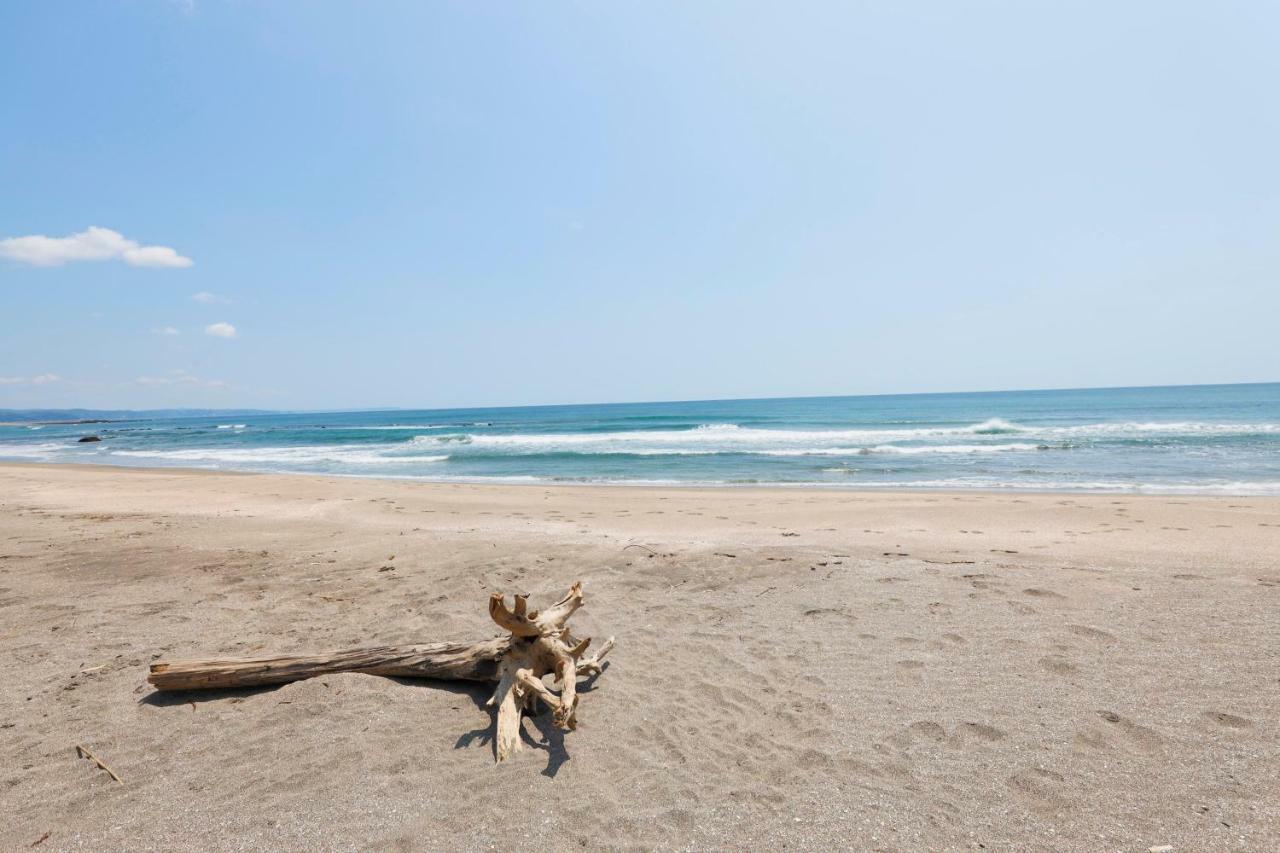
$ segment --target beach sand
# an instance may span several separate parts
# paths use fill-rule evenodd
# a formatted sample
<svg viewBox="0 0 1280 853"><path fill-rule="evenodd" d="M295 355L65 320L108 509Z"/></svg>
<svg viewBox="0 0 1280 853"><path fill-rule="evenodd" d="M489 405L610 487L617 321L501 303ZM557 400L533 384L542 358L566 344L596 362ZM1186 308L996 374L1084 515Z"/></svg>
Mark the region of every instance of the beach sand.
<svg viewBox="0 0 1280 853"><path fill-rule="evenodd" d="M612 487L501 486L7 464L0 477L0 848L45 850L454 849L1148 850L1276 850L1280 833L1280 499ZM156 695L144 682L150 660L326 650L357 645L485 638L497 632L485 610L490 592L527 592L544 602L580 578L588 600L573 622L578 634L618 636L610 667L582 697L580 730L561 736L545 717L526 721L527 748L502 766L493 763L485 687L344 674L267 690ZM74 751L82 743L121 776L121 785Z"/></svg>

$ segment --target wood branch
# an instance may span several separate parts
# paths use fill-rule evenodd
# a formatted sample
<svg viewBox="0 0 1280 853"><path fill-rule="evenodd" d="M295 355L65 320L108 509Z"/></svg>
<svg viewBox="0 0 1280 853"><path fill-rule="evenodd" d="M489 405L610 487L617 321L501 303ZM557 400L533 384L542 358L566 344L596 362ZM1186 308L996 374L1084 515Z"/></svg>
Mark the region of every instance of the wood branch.
<svg viewBox="0 0 1280 853"><path fill-rule="evenodd" d="M574 639L565 623L584 604L581 583L575 583L559 602L540 612L528 610L527 595L514 595L514 608L507 608L503 594L493 593L488 603L491 619L511 633L480 642L371 647L320 654L236 659L162 661L151 664L148 681L161 691L248 687L280 684L332 673L353 672L385 676L497 682L487 706L496 707L494 749L499 763L521 748L520 729L522 712L535 710L539 700L551 708L556 726L568 730L576 729L579 698L575 679L602 672L601 661L615 645L611 636L592 657L583 657L591 638ZM557 697L541 680L547 673L555 674L560 693Z"/></svg>
<svg viewBox="0 0 1280 853"><path fill-rule="evenodd" d="M495 698L498 709L496 714L494 744L496 761L501 762L522 747L519 735L521 718L521 702L515 675L508 666L504 664L504 671L495 694Z"/></svg>
<svg viewBox="0 0 1280 853"><path fill-rule="evenodd" d="M542 611L537 620L538 624L544 628L543 633L549 633L551 629L562 629L571 615L584 604L584 599L580 581L572 586L567 595L550 608Z"/></svg>
<svg viewBox="0 0 1280 853"><path fill-rule="evenodd" d="M592 640L589 636L579 641L575 645L570 648L570 654L576 660L582 657ZM567 634L561 637L567 643L571 641Z"/></svg>
<svg viewBox="0 0 1280 853"><path fill-rule="evenodd" d="M534 676L532 670L522 669L516 672L517 682L522 685L526 693L542 700L551 709L558 710L561 704L560 700L544 683L541 678Z"/></svg>
<svg viewBox="0 0 1280 853"><path fill-rule="evenodd" d="M602 669L601 662L604 658L615 645L615 638L610 636L593 656L580 659L577 664L577 676L585 676L601 673Z"/></svg>
<svg viewBox="0 0 1280 853"><path fill-rule="evenodd" d="M560 633L569 617L583 604L583 596L580 583L575 583L566 596L551 607L541 612L527 610L527 596L514 595L514 609L507 608L504 595L498 591L490 595L489 613L495 623L516 636L530 638Z"/></svg>
<svg viewBox="0 0 1280 853"><path fill-rule="evenodd" d="M77 756L91 761L100 769L104 771L115 781L120 784L124 784L122 779L107 765L84 745L76 744Z"/></svg>
<svg viewBox="0 0 1280 853"><path fill-rule="evenodd" d="M577 706L576 685L576 662L569 648L562 642L557 640L554 649L555 660L554 671L561 688L560 703L554 710L554 721L559 728L570 730L576 728L576 710Z"/></svg>
<svg viewBox="0 0 1280 853"><path fill-rule="evenodd" d="M539 629L527 615L524 596L515 596L516 606L515 612L505 606L505 596L499 592L493 592L490 598L489 605L489 613L494 622L514 635L524 637L535 637L539 635Z"/></svg>
<svg viewBox="0 0 1280 853"><path fill-rule="evenodd" d="M357 672L384 676L477 681L492 681L498 678L499 663L511 645L511 637L497 637L480 643L439 643L423 645L374 647L317 654L241 659L222 659L158 662L151 664L148 680L157 689L165 691L243 687L280 684L338 672Z"/></svg>

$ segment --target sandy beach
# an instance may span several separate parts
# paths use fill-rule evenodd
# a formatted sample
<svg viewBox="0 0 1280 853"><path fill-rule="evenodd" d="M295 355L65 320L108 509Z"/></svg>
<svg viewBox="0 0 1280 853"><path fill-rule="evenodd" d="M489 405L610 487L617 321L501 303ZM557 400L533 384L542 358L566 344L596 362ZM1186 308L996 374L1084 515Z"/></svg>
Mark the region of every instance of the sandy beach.
<svg viewBox="0 0 1280 853"><path fill-rule="evenodd" d="M442 485L402 481L13 464L0 466L0 812L0 848L52 850L657 849L1080 850L1273 850L1280 842L1280 499L739 489ZM490 637L497 631L484 610L491 591L554 597L581 579L588 601L574 621L581 634L618 636L610 666L582 699L580 730L562 736L541 718L526 722L527 747L504 765L494 765L485 687L343 674L271 689L158 695L144 682L149 661ZM84 744L124 780L120 785L75 751Z"/></svg>

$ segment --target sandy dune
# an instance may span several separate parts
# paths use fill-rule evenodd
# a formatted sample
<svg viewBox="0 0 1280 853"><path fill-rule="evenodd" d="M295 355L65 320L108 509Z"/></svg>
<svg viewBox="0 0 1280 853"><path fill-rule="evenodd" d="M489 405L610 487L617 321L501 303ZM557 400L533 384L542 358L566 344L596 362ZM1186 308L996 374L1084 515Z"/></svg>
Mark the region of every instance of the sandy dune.
<svg viewBox="0 0 1280 853"><path fill-rule="evenodd" d="M44 850L659 849L1098 850L1276 850L1280 839L1280 499L430 485L391 481L0 465L0 848ZM583 699L580 730L562 737L544 717L527 723L528 748L503 766L493 766L484 688L340 675L269 690L156 696L143 682L149 660L490 636L485 601L492 590L551 596L583 579L589 600L573 622L581 633L619 637L610 667ZM74 751L84 743L125 780L119 785Z"/></svg>

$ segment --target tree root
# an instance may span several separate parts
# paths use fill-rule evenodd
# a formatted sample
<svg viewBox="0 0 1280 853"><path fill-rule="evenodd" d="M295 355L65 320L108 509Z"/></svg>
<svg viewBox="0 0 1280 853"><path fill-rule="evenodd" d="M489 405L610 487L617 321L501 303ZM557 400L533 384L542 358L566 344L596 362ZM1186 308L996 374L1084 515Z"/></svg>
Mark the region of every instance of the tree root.
<svg viewBox="0 0 1280 853"><path fill-rule="evenodd" d="M488 706L495 707L495 757L500 763L521 747L519 734L522 714L535 712L539 701L551 709L555 725L565 731L577 728L577 678L601 674L603 660L614 646L614 637L608 638L592 656L585 655L592 638L573 638L565 623L583 603L582 583L575 583L564 597L543 611L529 611L527 596L515 595L512 609L507 607L504 594L493 593L488 606L490 617L510 634L475 643L441 643L407 646L384 646L318 654L246 659L157 662L150 665L149 683L163 691L242 687L279 684L337 672L357 672L388 676L497 682ZM558 695L542 681L548 673L554 676Z"/></svg>

